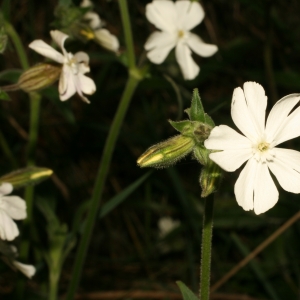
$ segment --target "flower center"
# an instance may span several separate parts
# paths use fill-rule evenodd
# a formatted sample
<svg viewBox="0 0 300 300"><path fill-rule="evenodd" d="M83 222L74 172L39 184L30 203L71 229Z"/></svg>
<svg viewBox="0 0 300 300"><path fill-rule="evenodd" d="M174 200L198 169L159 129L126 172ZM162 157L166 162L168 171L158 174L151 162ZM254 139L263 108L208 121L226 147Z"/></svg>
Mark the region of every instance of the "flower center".
<svg viewBox="0 0 300 300"><path fill-rule="evenodd" d="M179 30L178 33L178 37L181 38L182 38L185 34L183 30Z"/></svg>
<svg viewBox="0 0 300 300"><path fill-rule="evenodd" d="M254 158L259 162L265 163L265 162L274 160L273 159L275 154L272 149L274 148L267 142L263 140L264 141L262 141L255 145L253 145L253 150Z"/></svg>
<svg viewBox="0 0 300 300"><path fill-rule="evenodd" d="M264 152L268 150L270 145L269 143L265 142L261 142L257 147L257 148L260 152Z"/></svg>

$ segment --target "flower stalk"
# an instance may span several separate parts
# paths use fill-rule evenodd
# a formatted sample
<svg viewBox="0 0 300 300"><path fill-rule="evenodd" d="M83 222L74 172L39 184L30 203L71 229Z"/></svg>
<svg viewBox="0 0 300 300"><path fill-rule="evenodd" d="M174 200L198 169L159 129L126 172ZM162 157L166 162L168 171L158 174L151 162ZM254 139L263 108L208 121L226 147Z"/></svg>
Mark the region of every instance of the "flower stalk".
<svg viewBox="0 0 300 300"><path fill-rule="evenodd" d="M211 195L205 198L204 206L203 225L202 242L200 268L200 284L199 299L204 300L209 300L210 290L210 280L211 258L212 235L213 227L213 217L214 197L215 196Z"/></svg>

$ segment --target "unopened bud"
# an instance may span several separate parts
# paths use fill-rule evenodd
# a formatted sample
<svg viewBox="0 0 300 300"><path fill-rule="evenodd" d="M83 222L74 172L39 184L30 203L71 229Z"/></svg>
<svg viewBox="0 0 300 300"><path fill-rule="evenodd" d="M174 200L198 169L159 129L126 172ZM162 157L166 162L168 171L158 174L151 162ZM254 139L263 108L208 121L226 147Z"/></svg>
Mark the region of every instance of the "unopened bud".
<svg viewBox="0 0 300 300"><path fill-rule="evenodd" d="M11 183L13 185L14 189L37 183L46 179L53 174L52 170L47 168L33 167L27 167L29 168L20 169L0 177L0 183L7 182Z"/></svg>
<svg viewBox="0 0 300 300"><path fill-rule="evenodd" d="M202 169L200 177L200 183L202 190L201 197L206 197L211 194L211 193L216 192L220 185L222 177L222 171L220 167L211 160L209 159L206 165Z"/></svg>
<svg viewBox="0 0 300 300"><path fill-rule="evenodd" d="M160 168L167 167L173 164L188 154L192 151L195 145L194 140L190 137L183 136L181 135L177 135L167 140L155 145L151 147L143 154L138 158L137 163L140 167L153 167Z"/></svg>
<svg viewBox="0 0 300 300"><path fill-rule="evenodd" d="M20 89L24 90L26 92L31 92L39 90L49 86L55 82L59 77L61 73L61 67L50 64L42 63L32 67L24 72L20 77L18 81L18 85Z"/></svg>

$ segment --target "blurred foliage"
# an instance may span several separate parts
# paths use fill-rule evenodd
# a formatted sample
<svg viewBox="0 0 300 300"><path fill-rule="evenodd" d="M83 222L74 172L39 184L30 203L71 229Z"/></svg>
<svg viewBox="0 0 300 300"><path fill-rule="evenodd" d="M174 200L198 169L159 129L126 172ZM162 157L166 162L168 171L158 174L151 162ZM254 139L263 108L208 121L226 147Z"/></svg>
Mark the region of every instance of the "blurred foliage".
<svg viewBox="0 0 300 300"><path fill-rule="evenodd" d="M193 89L198 87L205 110L217 124L231 125L230 105L233 89L247 81L256 81L263 85L270 100L269 107L281 97L300 90L300 32L300 1L238 0L201 0L207 17L194 31L206 41L220 46L217 54L210 58L194 57L202 69L194 81L184 81L172 52L162 65L152 65L148 77L138 86L118 139L105 190L103 202L107 203L149 171L136 167L136 160L148 147L175 134L175 130L168 124L167 119L182 119L182 109L189 107ZM200 167L196 160L186 159L178 164L175 169L156 170L116 203L96 225L79 291L84 300L91 291L100 293L107 291L127 291L127 295L119 298L131 300L130 291L148 291L167 292L162 299L178 299L179 291L175 281L180 279L197 294L203 205L198 179ZM35 163L54 171L52 178L36 187L35 236L22 235L21 239L28 239L32 245L31 260L37 267L37 275L28 284L28 299L42 299L46 295L47 265L39 253L40 246L47 243L45 223L49 221L39 210L38 199L48 200L49 209L57 214L56 224L71 228L74 221L75 232L81 232L79 225L84 226L85 204L90 198L104 142L127 78L127 69L120 63L124 49L123 33L117 1L94 1L94 9L106 23L106 27L120 39L121 53L119 58L92 42L68 41L67 49L72 52L85 51L90 55L91 77L96 81L97 91L90 99L92 104L86 106L77 95L64 103L59 100L56 86L52 86L42 91L41 122ZM250 251L263 241L300 208L299 196L285 193L280 187L280 199L277 205L265 214L257 216L252 212L246 212L237 205L233 192L233 186L238 176L237 172L225 175L221 189L216 195L215 208L211 282L215 282L234 266ZM300 297L300 225L298 221L255 259L254 269L247 265L216 292L211 299L239 299L233 297L247 295L253 299L296 299ZM13 1L3 7L3 13L15 27L26 46L35 38L50 42L49 32L52 28L57 1ZM19 166L24 168L29 118L29 104L27 95L21 91L8 94L12 101L0 101L0 129ZM129 0L136 55L141 65L146 59L143 45L154 28L145 18L145 0ZM20 67L12 42L8 39L6 50L0 57L0 85L16 83ZM1 264L0 269L0 299L12 299L16 278L20 276ZM161 240L157 225L159 218L168 216L181 221L181 226ZM60 294L64 293L70 279L76 246L66 260L60 284ZM4 153L0 158L1 175L16 169ZM42 61L42 57L27 48L31 66ZM285 145L299 150L299 141L291 140ZM228 298L216 298L219 292Z"/></svg>

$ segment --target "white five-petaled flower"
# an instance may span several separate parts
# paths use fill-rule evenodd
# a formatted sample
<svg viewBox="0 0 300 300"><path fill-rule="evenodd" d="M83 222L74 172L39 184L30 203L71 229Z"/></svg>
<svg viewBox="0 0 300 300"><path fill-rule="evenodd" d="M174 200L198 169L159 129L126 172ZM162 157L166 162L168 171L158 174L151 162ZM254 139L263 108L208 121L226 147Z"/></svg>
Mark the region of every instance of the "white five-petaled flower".
<svg viewBox="0 0 300 300"><path fill-rule="evenodd" d="M214 127L205 143L206 149L221 150L223 151L211 153L209 157L223 169L230 172L234 171L247 161L246 165L240 174L234 189L235 194L238 204L248 211L253 209L256 214L262 213L270 209L277 203L279 195L274 182L270 174L270 170L278 181L282 188L289 192L296 193L300 193L300 152L289 149L278 148L276 146L290 139L300 136L300 106L292 111L298 103L300 99L300 94L293 94L285 96L276 103L270 112L266 122L265 117L267 102L267 97L262 86L254 82L246 82L244 85L244 91L240 88L236 88L233 93L231 109L231 115L235 124L244 135L244 136L227 126L222 125Z"/></svg>
<svg viewBox="0 0 300 300"><path fill-rule="evenodd" d="M17 226L13 220L20 220L25 219L27 215L26 212L26 204L24 200L17 196L5 196L12 192L13 186L9 183L2 183L0 186L0 239L5 240L11 241L19 235L19 231Z"/></svg>
<svg viewBox="0 0 300 300"><path fill-rule="evenodd" d="M184 79L191 80L195 78L199 72L200 68L194 61L191 56L191 49L197 54L201 56L206 57L213 55L218 49L216 45L208 44L204 43L200 37L190 32L190 30L200 23L204 17L204 13L203 9L199 3L195 1L191 2L186 0L178 1L174 2L169 0L155 0L146 6L146 18L161 31L156 31L150 35L145 45L145 49L148 51L147 56L151 62L158 64L162 63L165 59L170 51L175 47L175 53L177 61L183 74Z"/></svg>
<svg viewBox="0 0 300 300"><path fill-rule="evenodd" d="M89 63L89 56L84 52L78 52L74 55L66 51L64 47L64 42L69 36L57 30L53 30L55 31L50 31L51 36L54 41L62 50L62 54L41 40L36 40L29 44L29 47L40 54L57 62L63 65L62 70L59 81L59 90L60 100L64 101L68 99L72 96L77 92L82 99L87 103L90 103L88 99L82 93L90 95L96 91L96 87L94 81L90 78L83 74L90 72Z"/></svg>

